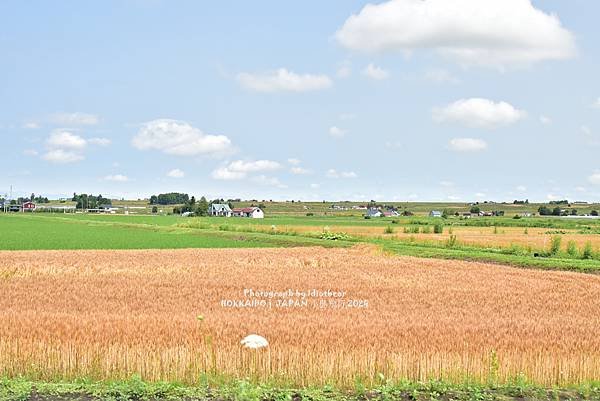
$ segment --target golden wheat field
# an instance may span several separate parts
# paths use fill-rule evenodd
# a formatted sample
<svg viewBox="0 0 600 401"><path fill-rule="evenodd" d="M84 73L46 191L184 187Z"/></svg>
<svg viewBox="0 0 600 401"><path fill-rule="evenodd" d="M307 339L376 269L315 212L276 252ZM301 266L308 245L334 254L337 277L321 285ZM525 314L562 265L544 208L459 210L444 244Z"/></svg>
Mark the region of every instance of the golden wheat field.
<svg viewBox="0 0 600 401"><path fill-rule="evenodd" d="M437 378L453 381L474 380L502 382L518 376L543 385L577 383L600 378L600 276L572 273L516 269L489 264L379 255L369 247L346 249L325 249L321 248L88 251L20 251L0 253L0 375L23 375L43 379L87 377L94 378L124 378L138 372L144 379L196 382L202 374L287 381L299 385L330 383L349 386L359 376L369 383L380 378L422 380ZM271 343L267 348L256 350L241 348L240 339L251 333L261 334ZM268 298L245 296L243 290L272 291L270 307L254 303ZM242 301L246 304L234 306L222 302ZM292 290L295 296L283 298L286 290ZM333 293L309 293L313 289Z"/></svg>

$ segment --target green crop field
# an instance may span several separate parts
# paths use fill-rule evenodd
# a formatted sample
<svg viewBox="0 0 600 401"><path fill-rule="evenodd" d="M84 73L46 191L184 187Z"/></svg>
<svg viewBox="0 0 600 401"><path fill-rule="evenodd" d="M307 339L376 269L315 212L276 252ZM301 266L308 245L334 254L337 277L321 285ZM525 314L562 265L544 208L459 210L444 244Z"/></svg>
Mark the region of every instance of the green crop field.
<svg viewBox="0 0 600 401"><path fill-rule="evenodd" d="M10 214L0 216L0 250L46 250L69 249L144 249L265 247L314 245L320 242L309 238L278 237L259 233L246 233L242 234L220 231L186 229L173 225L182 218L170 216L151 217L107 216L98 215L90 216L72 215L67 217L57 216Z"/></svg>

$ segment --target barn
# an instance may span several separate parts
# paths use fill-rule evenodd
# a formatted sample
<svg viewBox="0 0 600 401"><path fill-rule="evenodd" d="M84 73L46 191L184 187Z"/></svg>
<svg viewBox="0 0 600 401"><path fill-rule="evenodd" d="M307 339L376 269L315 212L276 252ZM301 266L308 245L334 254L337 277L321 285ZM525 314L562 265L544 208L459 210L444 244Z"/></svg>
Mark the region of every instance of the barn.
<svg viewBox="0 0 600 401"><path fill-rule="evenodd" d="M35 203L29 201L22 204L21 208L23 212L31 212L35 211L36 207Z"/></svg>
<svg viewBox="0 0 600 401"><path fill-rule="evenodd" d="M239 217L258 218L264 218L264 213L260 208L256 207L248 207L244 208L234 208L233 211L233 216Z"/></svg>

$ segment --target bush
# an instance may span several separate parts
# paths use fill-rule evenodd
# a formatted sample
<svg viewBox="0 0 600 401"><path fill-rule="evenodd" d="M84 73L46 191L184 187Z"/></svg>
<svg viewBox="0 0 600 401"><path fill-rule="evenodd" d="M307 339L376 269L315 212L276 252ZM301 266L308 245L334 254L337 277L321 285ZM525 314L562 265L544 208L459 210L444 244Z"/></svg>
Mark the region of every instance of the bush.
<svg viewBox="0 0 600 401"><path fill-rule="evenodd" d="M351 238L347 233L341 232L333 232L325 231L323 232L322 232L319 238L321 239L328 240L334 240L332 241L339 240L348 240Z"/></svg>
<svg viewBox="0 0 600 401"><path fill-rule="evenodd" d="M384 230L384 234L393 234L394 232L394 228L392 226L388 225L389 226L386 226Z"/></svg>
<svg viewBox="0 0 600 401"><path fill-rule="evenodd" d="M427 234L431 233L431 229L430 226L426 225L427 226L423 226L422 231L423 234Z"/></svg>
<svg viewBox="0 0 600 401"><path fill-rule="evenodd" d="M568 242L567 249L567 253L570 257L574 257L573 258L577 256L577 247L575 241L572 240Z"/></svg>
<svg viewBox="0 0 600 401"><path fill-rule="evenodd" d="M434 233L438 234L442 234L443 232L443 224L439 223L436 223L433 229Z"/></svg>
<svg viewBox="0 0 600 401"><path fill-rule="evenodd" d="M553 256L557 255L560 251L560 250L562 239L560 236L553 236L551 242L549 253L552 257Z"/></svg>
<svg viewBox="0 0 600 401"><path fill-rule="evenodd" d="M585 245L582 254L582 259L592 259L593 257L593 251L591 242L587 241Z"/></svg>
<svg viewBox="0 0 600 401"><path fill-rule="evenodd" d="M513 219L519 219L523 218L519 215L517 214L513 216Z"/></svg>
<svg viewBox="0 0 600 401"><path fill-rule="evenodd" d="M450 236L446 242L446 247L448 248L452 248L456 245L457 241L457 239L456 235L450 235Z"/></svg>
<svg viewBox="0 0 600 401"><path fill-rule="evenodd" d="M311 217L309 216L314 216L314 213L310 212L305 214L307 215L305 216Z"/></svg>

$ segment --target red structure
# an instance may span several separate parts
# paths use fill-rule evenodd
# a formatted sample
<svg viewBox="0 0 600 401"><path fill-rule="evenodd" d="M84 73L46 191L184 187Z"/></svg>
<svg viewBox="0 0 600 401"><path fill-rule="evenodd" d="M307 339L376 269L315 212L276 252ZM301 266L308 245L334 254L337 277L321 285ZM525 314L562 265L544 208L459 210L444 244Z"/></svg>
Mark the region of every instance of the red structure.
<svg viewBox="0 0 600 401"><path fill-rule="evenodd" d="M36 207L35 203L31 202L26 202L22 204L22 208L23 212L29 211L33 211L37 208Z"/></svg>

